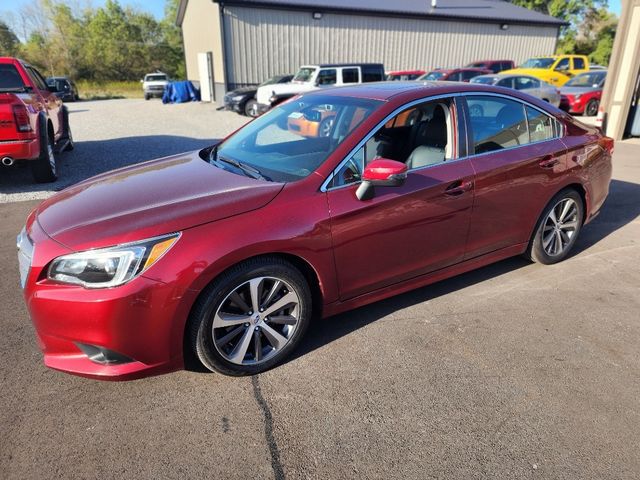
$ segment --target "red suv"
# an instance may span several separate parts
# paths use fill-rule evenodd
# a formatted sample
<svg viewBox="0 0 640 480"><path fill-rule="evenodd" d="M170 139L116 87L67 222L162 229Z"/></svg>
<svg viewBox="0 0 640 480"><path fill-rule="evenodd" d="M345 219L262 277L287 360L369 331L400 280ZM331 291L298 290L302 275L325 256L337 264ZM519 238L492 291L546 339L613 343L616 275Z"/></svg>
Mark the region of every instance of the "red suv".
<svg viewBox="0 0 640 480"><path fill-rule="evenodd" d="M471 63L466 66L468 68L480 68L484 69L489 70L494 73L498 73L502 71L513 69L516 67L514 61L510 60L482 60L480 61L476 61Z"/></svg>
<svg viewBox="0 0 640 480"><path fill-rule="evenodd" d="M213 147L124 168L81 182L44 201L30 215L18 239L20 272L26 302L49 367L94 378L125 379L181 368L191 354L209 369L233 375L257 374L284 360L300 342L313 316L327 317L521 253L542 264L558 263L569 255L583 226L598 213L610 189L612 140L545 102L523 93L490 86L447 83L388 82L304 93L255 120ZM336 112L327 136L300 136L290 130L287 121L320 109Z"/></svg>

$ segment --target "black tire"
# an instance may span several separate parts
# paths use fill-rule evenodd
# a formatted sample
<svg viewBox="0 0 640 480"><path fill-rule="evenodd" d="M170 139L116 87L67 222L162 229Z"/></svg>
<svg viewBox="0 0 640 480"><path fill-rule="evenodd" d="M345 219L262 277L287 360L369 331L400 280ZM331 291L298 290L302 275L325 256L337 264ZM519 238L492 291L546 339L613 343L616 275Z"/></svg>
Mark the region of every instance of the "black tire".
<svg viewBox="0 0 640 480"><path fill-rule="evenodd" d="M581 196L575 189L567 189L556 194L544 209L536 225L533 237L529 244L526 255L532 261L546 265L554 264L566 259L576 242L582 227L584 216L584 204ZM568 210L566 219L558 225L558 229L567 228L563 233L554 234L554 221L550 218L553 209L555 219L560 219L562 204L566 200L574 202L575 208L575 216ZM562 244L566 237L570 238L558 253L551 251L554 245ZM555 236L557 238L551 238L551 243L547 243L549 238ZM568 227L573 223L575 219L575 227ZM565 226L560 228L560 224Z"/></svg>
<svg viewBox="0 0 640 480"><path fill-rule="evenodd" d="M150 100L151 96L150 95L145 93L144 98L146 101Z"/></svg>
<svg viewBox="0 0 640 480"><path fill-rule="evenodd" d="M39 140L40 144L40 153L38 158L30 162L33 178L38 183L48 183L57 180L57 168L54 150L54 143L48 131L46 119L42 116L39 124L40 136Z"/></svg>
<svg viewBox="0 0 640 480"><path fill-rule="evenodd" d="M193 353L207 369L227 375L236 376L252 375L265 371L282 362L298 345L306 332L312 316L312 299L310 289L303 275L290 263L277 257L261 257L243 262L233 267L221 275L204 290L194 305L189 318L186 334ZM260 277L268 277L280 279L297 295L298 301L297 307L298 317L295 328L282 348L278 352L275 348L269 357L260 363L256 363L242 364L234 363L228 359L219 351L220 345L215 345L213 326L214 317L220 308L228 301L229 296L251 280ZM225 335L233 329L242 329L242 335L238 334L237 348L245 336L260 335L261 332L255 333L260 328L252 325L252 316L248 315L247 323L235 325L223 331ZM242 362L253 354L250 349L246 349L247 354L242 354ZM255 347L257 341L253 338L248 341Z"/></svg>
<svg viewBox="0 0 640 480"><path fill-rule="evenodd" d="M254 109L254 107L257 103L255 99L250 99L245 103L244 108L244 114L249 117L253 118L257 117L257 115Z"/></svg>
<svg viewBox="0 0 640 480"><path fill-rule="evenodd" d="M598 113L599 105L599 101L595 99L593 99L589 101L585 107L584 114L586 116L596 116Z"/></svg>
<svg viewBox="0 0 640 480"><path fill-rule="evenodd" d="M64 151L73 151L75 147L72 132L70 127L69 118L69 114L68 110L65 106L63 111L64 131L64 135L63 139L68 141L67 145L65 146Z"/></svg>

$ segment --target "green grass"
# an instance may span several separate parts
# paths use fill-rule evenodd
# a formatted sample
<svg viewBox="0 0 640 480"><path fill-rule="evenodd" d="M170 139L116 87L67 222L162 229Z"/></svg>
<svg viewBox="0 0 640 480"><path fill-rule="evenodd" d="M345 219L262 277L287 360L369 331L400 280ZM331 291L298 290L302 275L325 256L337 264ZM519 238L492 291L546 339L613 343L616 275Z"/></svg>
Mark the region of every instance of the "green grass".
<svg viewBox="0 0 640 480"><path fill-rule="evenodd" d="M80 80L77 84L79 95L82 100L99 100L129 98L143 98L142 86L140 82L131 81L96 82L92 81Z"/></svg>

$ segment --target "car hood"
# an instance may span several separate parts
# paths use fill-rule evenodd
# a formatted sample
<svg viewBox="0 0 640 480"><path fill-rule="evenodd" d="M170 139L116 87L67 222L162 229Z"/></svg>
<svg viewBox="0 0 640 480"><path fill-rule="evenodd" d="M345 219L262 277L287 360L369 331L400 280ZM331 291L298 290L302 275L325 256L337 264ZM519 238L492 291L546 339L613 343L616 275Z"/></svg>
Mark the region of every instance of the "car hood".
<svg viewBox="0 0 640 480"><path fill-rule="evenodd" d="M270 202L283 189L283 184L253 179L223 170L202 160L196 152L164 158L128 167L94 177L66 189L41 203L37 210L37 219L42 229L55 240L73 250L95 248L139 240L185 229L258 209Z"/></svg>
<svg viewBox="0 0 640 480"><path fill-rule="evenodd" d="M598 88L590 87L582 87L564 86L560 88L561 94L570 95L582 94L593 91L599 90Z"/></svg>
<svg viewBox="0 0 640 480"><path fill-rule="evenodd" d="M238 95L255 94L257 91L257 87L244 87L233 90L227 93L228 96L231 97Z"/></svg>

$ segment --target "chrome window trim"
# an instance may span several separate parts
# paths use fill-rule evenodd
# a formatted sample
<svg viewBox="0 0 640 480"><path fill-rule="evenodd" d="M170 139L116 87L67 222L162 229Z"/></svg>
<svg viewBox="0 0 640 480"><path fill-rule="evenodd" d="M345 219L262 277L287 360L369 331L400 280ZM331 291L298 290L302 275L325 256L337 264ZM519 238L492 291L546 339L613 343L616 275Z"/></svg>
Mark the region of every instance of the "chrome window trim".
<svg viewBox="0 0 640 480"><path fill-rule="evenodd" d="M323 193L347 187L351 187L360 184L361 181L329 188L328 186L335 176L335 172L341 169L373 135L376 131L394 117L403 111L418 104L441 99L448 98L479 96L493 96L515 101L532 108L550 117L558 127L558 133L554 132L554 137L544 140L506 148L497 151L485 152L478 154L467 155L436 164L410 169L407 173L426 169L463 160L470 159L500 152L509 151L515 149L552 141L563 137L565 133L562 123L557 120L556 116L545 110L525 100L500 93L475 91L476 92L457 92L426 97L414 100L399 107L388 115L367 133L363 138L344 158L331 172L323 182L319 190ZM470 120L464 119L466 123Z"/></svg>

